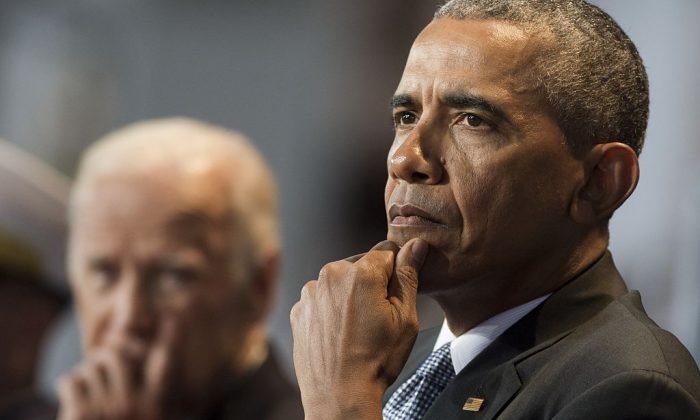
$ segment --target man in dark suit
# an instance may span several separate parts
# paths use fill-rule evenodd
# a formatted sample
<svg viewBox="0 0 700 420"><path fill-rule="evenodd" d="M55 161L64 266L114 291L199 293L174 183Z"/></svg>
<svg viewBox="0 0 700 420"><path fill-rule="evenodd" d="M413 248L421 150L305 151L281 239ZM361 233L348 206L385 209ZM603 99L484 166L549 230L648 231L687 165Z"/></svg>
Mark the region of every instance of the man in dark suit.
<svg viewBox="0 0 700 420"><path fill-rule="evenodd" d="M298 391L284 378L268 345L264 322L274 295L279 255L276 196L273 179L261 157L242 135L187 119L167 119L136 124L116 132L97 142L85 153L71 196L68 267L80 326L84 357L83 362L59 381L60 419L294 419L303 417Z"/></svg>
<svg viewBox="0 0 700 420"><path fill-rule="evenodd" d="M608 219L635 189L639 174L638 157L642 147L648 116L648 84L645 70L633 43L607 14L581 0L453 0L444 5L415 41L392 103L396 135L388 156L388 177L385 198L389 239L363 255L325 265L317 279L308 283L291 314L295 346L294 359L307 418L406 419L494 418L535 419L700 418L700 374L690 355L672 335L656 326L645 314L638 293L627 291L608 251ZM417 291L433 297L444 311L446 322L441 331L429 331L419 337L415 305Z"/></svg>

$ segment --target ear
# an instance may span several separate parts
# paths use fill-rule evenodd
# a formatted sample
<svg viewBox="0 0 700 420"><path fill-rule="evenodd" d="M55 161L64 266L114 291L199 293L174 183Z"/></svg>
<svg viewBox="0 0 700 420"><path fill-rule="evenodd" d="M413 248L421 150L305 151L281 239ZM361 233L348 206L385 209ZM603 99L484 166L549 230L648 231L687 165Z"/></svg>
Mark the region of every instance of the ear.
<svg viewBox="0 0 700 420"><path fill-rule="evenodd" d="M639 165L637 155L631 147L622 143L614 142L595 145L583 158L584 172L583 183L575 195L570 210L571 218L578 223L592 225L608 220L616 209L620 207L635 189L639 178Z"/></svg>
<svg viewBox="0 0 700 420"><path fill-rule="evenodd" d="M256 318L263 319L267 315L271 308L274 301L278 276L280 267L280 252L274 252L262 261L264 262L255 270L255 277L250 292L256 309L255 312Z"/></svg>

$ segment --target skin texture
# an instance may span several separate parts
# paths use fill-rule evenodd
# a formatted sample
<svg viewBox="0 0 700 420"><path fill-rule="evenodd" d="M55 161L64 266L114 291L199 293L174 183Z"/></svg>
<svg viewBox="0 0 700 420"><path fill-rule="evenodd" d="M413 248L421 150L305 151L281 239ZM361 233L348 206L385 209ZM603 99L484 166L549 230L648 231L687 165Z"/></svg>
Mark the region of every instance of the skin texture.
<svg viewBox="0 0 700 420"><path fill-rule="evenodd" d="M246 282L236 276L241 265L232 252L239 237L230 198L232 193L230 161L216 159L212 151L212 157L199 160L196 172L176 161L141 170L112 171L94 176L82 183L75 202L69 252L69 266L80 324L85 360L59 383L60 419L96 418L105 419L158 419L199 414L215 397L224 375L242 373L254 366L265 351L265 336L262 325L273 293L275 258L269 261L269 270L255 271L255 281Z"/></svg>
<svg viewBox="0 0 700 420"><path fill-rule="evenodd" d="M433 297L443 307L450 330L458 336L496 314L556 289L595 261L608 247L607 219L635 188L638 176L637 156L628 146L614 142L596 145L579 159L572 156L560 127L527 72L538 51L547 45L506 22L442 19L431 22L415 41L394 98L395 138L387 157L388 177L385 197L389 243L379 244L380 248L395 247L391 254L373 250L352 265L344 261L328 264L316 280L307 284L291 314L295 345L294 359L307 418L381 418L381 398L386 386L399 374L417 333L413 287ZM387 304L395 304L394 293L412 297L400 301L400 311L387 322ZM424 260L416 257L416 249L430 248Z"/></svg>

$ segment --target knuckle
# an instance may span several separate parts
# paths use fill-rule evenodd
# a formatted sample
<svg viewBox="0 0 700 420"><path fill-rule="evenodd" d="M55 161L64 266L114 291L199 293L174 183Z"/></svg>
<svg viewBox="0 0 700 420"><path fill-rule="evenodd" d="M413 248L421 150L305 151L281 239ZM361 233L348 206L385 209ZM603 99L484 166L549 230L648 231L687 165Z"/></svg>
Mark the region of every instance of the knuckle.
<svg viewBox="0 0 700 420"><path fill-rule="evenodd" d="M334 262L328 263L323 266L319 272L319 276L318 277L319 281L324 280L329 278L333 278L338 271L341 263L341 261L336 261Z"/></svg>
<svg viewBox="0 0 700 420"><path fill-rule="evenodd" d="M301 311L301 306L299 302L297 302L297 303L293 305L290 311L290 321L293 328L300 316L299 312Z"/></svg>
<svg viewBox="0 0 700 420"><path fill-rule="evenodd" d="M317 284L317 280L310 280L302 287L301 294L301 298L302 300L311 298L316 288Z"/></svg>
<svg viewBox="0 0 700 420"><path fill-rule="evenodd" d="M332 263L327 263L329 264L326 264L321 268L319 272L318 277L319 280L327 278L330 274L331 272L331 268L330 264Z"/></svg>

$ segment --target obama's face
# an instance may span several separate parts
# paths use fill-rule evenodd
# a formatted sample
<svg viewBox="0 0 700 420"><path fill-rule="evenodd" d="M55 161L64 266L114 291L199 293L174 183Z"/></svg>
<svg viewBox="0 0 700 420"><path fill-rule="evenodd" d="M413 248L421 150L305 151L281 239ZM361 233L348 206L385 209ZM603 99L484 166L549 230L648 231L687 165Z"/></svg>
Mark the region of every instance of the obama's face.
<svg viewBox="0 0 700 420"><path fill-rule="evenodd" d="M402 78L392 100L395 136L387 161L389 174L385 194L389 239L401 245L413 237L425 239L432 247L421 274L420 290L440 294L459 288L488 290L491 279L515 278L531 264L569 241L572 230L568 212L571 198L581 174L581 164L570 153L563 134L543 96L534 86L529 69L543 43L504 21L435 19L417 38L411 50Z"/></svg>

